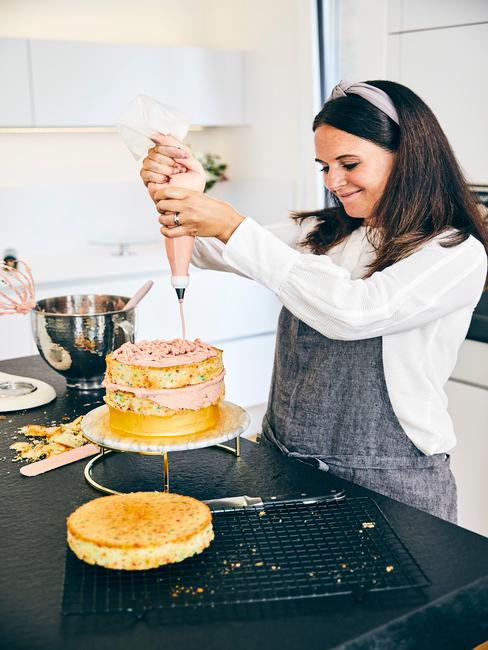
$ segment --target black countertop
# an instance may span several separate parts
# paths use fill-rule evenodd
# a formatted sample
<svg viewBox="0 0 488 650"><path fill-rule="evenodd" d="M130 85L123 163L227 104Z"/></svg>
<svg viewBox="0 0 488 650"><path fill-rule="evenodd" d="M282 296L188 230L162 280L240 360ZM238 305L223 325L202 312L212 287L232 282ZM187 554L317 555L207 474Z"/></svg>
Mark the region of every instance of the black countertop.
<svg viewBox="0 0 488 650"><path fill-rule="evenodd" d="M101 400L101 394L67 393L63 379L49 369L38 356L0 362L0 371L46 379L55 387L58 397L52 404L27 411L8 414L0 421L1 469L2 580L0 590L0 623L2 647L14 649L104 649L133 648L148 650L155 648L247 649L360 648L468 649L488 639L488 539L285 457L279 453L244 440L240 460L216 449L170 453L170 489L202 499L244 494L277 495L322 494L333 488L345 488L350 496L372 496L431 581L431 586L418 590L368 595L361 603L348 596L327 597L309 602L294 601L270 607L230 610L221 616L175 624L163 624L155 612L147 612L142 620L119 614L62 617L60 611L66 550L65 517L80 504L100 495L83 480L84 460L34 478L21 477L18 464L11 463L13 452L8 449L19 426L29 423L49 424L87 412ZM97 477L121 489L160 489L162 460L157 457L117 454L97 469Z"/></svg>

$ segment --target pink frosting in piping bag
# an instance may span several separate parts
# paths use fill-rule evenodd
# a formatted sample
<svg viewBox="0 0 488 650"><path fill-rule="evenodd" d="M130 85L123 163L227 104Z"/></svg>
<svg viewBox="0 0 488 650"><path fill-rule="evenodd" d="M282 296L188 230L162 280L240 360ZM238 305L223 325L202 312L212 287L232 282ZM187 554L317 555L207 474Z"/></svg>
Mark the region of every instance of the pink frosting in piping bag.
<svg viewBox="0 0 488 650"><path fill-rule="evenodd" d="M182 302L189 279L189 266L192 255L195 237L190 236L181 236L183 237L171 238L165 237L165 245L172 276L172 284L176 291L180 304L180 311L183 339L186 339L186 330ZM203 193L205 186L205 173L201 164L194 158L175 158L176 162L186 167L187 171L172 176L166 185L194 190ZM151 138L155 143L165 145L180 146L180 142L172 136L159 133L154 133Z"/></svg>

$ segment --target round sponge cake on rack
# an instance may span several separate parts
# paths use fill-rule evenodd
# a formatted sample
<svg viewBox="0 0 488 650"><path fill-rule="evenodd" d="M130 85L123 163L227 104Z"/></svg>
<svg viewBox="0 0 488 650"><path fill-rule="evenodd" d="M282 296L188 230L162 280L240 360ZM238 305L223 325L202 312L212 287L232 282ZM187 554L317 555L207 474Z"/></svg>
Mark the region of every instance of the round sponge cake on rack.
<svg viewBox="0 0 488 650"><path fill-rule="evenodd" d="M78 558L90 564L96 564L110 569L141 570L156 568L162 565L181 561L204 550L214 538L211 511L207 505L191 497L170 493L148 492L136 492L97 498L84 504L75 510L67 519L67 537L68 545Z"/></svg>
<svg viewBox="0 0 488 650"><path fill-rule="evenodd" d="M205 430L215 425L219 416L218 405L225 395L222 351L204 343L199 339L192 341L175 339L146 341L125 344L106 357L107 367L104 383L106 390L105 401L109 407L110 427L120 433L145 436L186 435Z"/></svg>

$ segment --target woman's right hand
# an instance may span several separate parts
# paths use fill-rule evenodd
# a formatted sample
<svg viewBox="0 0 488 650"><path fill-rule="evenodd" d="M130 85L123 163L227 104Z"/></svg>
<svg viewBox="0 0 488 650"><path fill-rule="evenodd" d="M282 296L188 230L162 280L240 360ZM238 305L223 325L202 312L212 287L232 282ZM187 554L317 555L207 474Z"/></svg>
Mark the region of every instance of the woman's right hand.
<svg viewBox="0 0 488 650"><path fill-rule="evenodd" d="M154 198L155 192L168 185L190 189L203 192L205 185L205 173L201 164L191 154L187 147L171 135L163 135L159 134L154 136L155 146L149 150L142 167L140 174L144 183L148 188L151 198Z"/></svg>

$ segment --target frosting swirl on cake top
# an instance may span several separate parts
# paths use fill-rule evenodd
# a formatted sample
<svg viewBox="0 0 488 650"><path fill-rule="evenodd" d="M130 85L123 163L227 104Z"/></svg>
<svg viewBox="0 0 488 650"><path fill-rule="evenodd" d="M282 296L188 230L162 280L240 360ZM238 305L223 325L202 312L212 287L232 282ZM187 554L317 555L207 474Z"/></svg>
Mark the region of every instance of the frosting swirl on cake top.
<svg viewBox="0 0 488 650"><path fill-rule="evenodd" d="M186 365L199 362L216 355L215 349L197 338L193 341L176 338L172 340L159 339L155 340L145 340L134 343L127 342L112 353L112 358L124 364L154 367L169 367L179 365Z"/></svg>

